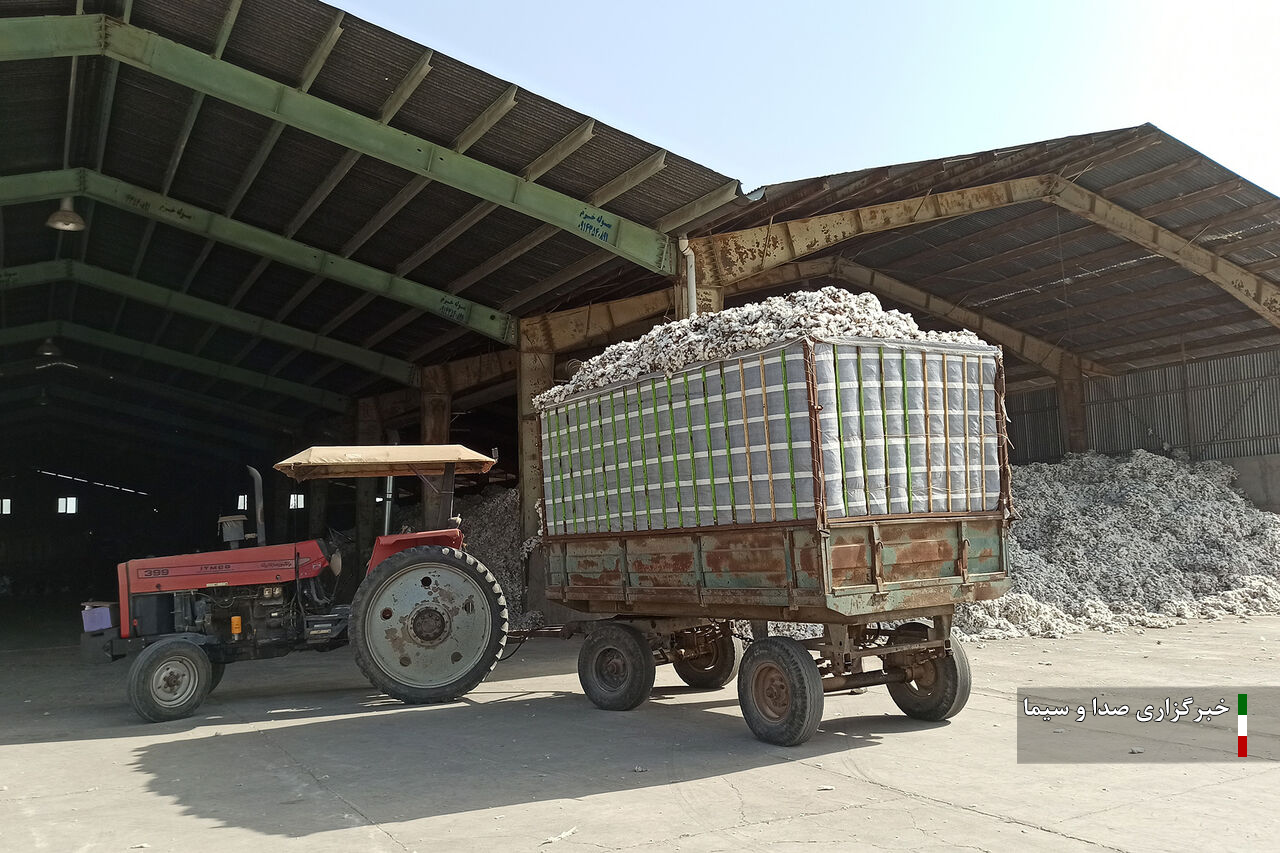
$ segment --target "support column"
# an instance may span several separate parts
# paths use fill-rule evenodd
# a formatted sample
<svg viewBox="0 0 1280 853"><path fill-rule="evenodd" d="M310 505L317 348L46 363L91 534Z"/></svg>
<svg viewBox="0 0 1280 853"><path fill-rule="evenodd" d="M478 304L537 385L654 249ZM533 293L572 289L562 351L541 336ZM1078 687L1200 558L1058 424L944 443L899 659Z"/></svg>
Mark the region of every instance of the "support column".
<svg viewBox="0 0 1280 853"><path fill-rule="evenodd" d="M328 530L327 506L329 493L329 479L318 479L307 482L304 492L306 496L307 530L307 538L314 539L326 537Z"/></svg>
<svg viewBox="0 0 1280 853"><path fill-rule="evenodd" d="M380 518L375 498L380 484L375 478L356 478L356 539L358 563L362 567L367 566L376 536L380 531ZM383 443L382 421L376 398L363 398L357 401L356 424L356 443L362 445L375 445Z"/></svg>
<svg viewBox="0 0 1280 853"><path fill-rule="evenodd" d="M1076 358L1068 357L1061 360L1057 383L1060 423L1063 445L1068 452L1083 452L1089 450L1089 443L1085 405L1084 384L1080 361Z"/></svg>
<svg viewBox="0 0 1280 853"><path fill-rule="evenodd" d="M439 366L422 368L420 390L420 444L450 444L450 427L452 415L452 397L447 375ZM441 509L441 477L430 477L422 483L423 493L422 505L423 515L423 529L430 529L436 525Z"/></svg>
<svg viewBox="0 0 1280 853"><path fill-rule="evenodd" d="M724 290L720 287L696 287L696 293L697 309L699 313L709 313L723 310L724 302ZM674 287L673 305L678 319L685 319L688 315L688 296L682 273Z"/></svg>
<svg viewBox="0 0 1280 853"><path fill-rule="evenodd" d="M543 470L538 416L532 401L533 397L552 386L555 357L549 344L534 333L533 326L522 323L517 378L517 399L519 418L519 444L520 462L519 483L521 502L521 539L541 534L536 504L542 497ZM543 549L535 549L529 560L526 572L526 609L542 609L551 623L558 621L549 610L545 595L546 565Z"/></svg>
<svg viewBox="0 0 1280 853"><path fill-rule="evenodd" d="M293 517L289 508L292 491L298 486L294 480L272 470L266 477L267 502L269 509L267 520L269 543L274 544L293 542L299 538L292 524Z"/></svg>

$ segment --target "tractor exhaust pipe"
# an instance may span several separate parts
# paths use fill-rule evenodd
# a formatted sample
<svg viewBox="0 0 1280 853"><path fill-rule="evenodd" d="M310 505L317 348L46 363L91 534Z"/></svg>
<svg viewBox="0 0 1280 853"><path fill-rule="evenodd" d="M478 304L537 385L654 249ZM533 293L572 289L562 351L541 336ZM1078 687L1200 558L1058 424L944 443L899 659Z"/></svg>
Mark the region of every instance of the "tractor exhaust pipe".
<svg viewBox="0 0 1280 853"><path fill-rule="evenodd" d="M246 466L254 485L254 502L256 545L261 546L267 544L264 516L263 485L261 476L257 469L252 466Z"/></svg>

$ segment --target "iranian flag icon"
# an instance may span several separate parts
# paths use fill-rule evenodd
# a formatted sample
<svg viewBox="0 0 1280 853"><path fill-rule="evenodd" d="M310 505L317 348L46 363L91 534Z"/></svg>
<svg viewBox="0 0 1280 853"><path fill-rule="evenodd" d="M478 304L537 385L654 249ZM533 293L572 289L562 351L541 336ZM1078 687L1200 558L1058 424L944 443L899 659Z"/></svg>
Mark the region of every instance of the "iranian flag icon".
<svg viewBox="0 0 1280 853"><path fill-rule="evenodd" d="M1238 694L1238 757L1247 757L1247 694Z"/></svg>

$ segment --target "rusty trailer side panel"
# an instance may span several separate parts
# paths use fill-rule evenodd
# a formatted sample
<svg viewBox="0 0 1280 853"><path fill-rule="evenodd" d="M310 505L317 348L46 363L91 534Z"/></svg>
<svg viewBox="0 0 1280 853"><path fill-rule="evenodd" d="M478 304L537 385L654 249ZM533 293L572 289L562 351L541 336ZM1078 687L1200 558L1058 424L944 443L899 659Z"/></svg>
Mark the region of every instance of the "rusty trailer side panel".
<svg viewBox="0 0 1280 853"><path fill-rule="evenodd" d="M548 598L585 612L650 613L707 618L772 618L782 621L866 621L866 617L999 597L1008 587L1004 533L1006 522L999 512L833 521L823 528L813 521L686 529L638 533L548 537Z"/></svg>

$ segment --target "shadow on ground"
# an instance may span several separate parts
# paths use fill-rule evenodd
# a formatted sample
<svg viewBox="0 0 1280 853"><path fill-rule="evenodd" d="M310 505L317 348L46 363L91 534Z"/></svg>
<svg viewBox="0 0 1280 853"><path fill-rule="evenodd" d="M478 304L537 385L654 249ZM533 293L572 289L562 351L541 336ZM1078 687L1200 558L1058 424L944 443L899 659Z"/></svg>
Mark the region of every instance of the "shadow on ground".
<svg viewBox="0 0 1280 853"><path fill-rule="evenodd" d="M600 712L578 693L503 697L428 707L383 706L359 716L153 743L136 749L134 769L147 774L149 790L175 801L187 814L272 835L300 837L368 822L382 824L651 787L725 775L781 763L878 746L888 736L932 726L883 715L828 719L811 742L789 750L757 742L736 712L736 697L727 689L702 702L649 702L632 712Z"/></svg>

